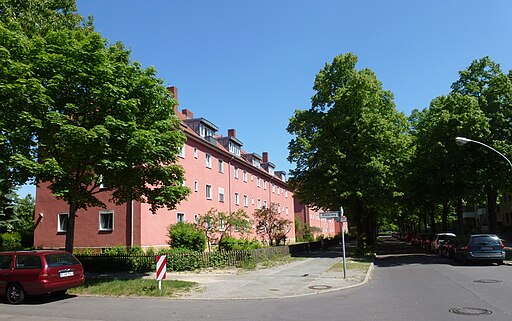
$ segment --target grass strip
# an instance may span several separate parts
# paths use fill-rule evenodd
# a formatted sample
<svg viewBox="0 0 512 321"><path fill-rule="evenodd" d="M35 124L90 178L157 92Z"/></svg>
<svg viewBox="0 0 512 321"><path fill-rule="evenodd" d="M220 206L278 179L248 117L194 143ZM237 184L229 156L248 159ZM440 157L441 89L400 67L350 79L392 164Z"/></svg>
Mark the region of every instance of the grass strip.
<svg viewBox="0 0 512 321"><path fill-rule="evenodd" d="M135 296L158 297L176 297L188 293L195 288L198 284L194 282L181 281L177 280L162 280L161 290L158 289L158 282L154 279L115 279L93 278L87 278L83 285L77 288L69 289L67 293L74 295L89 295L112 296Z"/></svg>

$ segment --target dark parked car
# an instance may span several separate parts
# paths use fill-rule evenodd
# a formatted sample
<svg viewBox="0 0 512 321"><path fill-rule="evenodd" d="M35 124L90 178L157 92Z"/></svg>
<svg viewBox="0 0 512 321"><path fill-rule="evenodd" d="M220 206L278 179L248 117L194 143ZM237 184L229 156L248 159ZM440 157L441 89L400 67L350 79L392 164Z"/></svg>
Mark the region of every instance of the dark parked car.
<svg viewBox="0 0 512 321"><path fill-rule="evenodd" d="M468 239L459 249L454 252L454 258L466 264L473 261L478 261L493 262L499 265L503 264L505 257L504 245L497 235L490 234L479 234L475 235L471 235Z"/></svg>
<svg viewBox="0 0 512 321"><path fill-rule="evenodd" d="M33 251L14 251L0 252L0 295L5 295L9 303L14 304L19 304L25 301L27 296L51 293L60 295L66 293L67 289L80 286L84 281L84 271L81 263L71 254L65 251L51 250L35 250Z"/></svg>

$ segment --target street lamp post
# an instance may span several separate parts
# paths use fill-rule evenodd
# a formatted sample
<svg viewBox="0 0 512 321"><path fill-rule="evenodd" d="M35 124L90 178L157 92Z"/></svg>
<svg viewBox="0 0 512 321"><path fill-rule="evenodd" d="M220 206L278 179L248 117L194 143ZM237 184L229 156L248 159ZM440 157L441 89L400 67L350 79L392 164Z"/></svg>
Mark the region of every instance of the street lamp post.
<svg viewBox="0 0 512 321"><path fill-rule="evenodd" d="M468 143L476 143L481 145L489 149L490 149L498 154L506 160L512 169L512 162L503 154L497 150L492 147L481 142L463 137L457 137L456 136L455 141L458 146L462 146Z"/></svg>

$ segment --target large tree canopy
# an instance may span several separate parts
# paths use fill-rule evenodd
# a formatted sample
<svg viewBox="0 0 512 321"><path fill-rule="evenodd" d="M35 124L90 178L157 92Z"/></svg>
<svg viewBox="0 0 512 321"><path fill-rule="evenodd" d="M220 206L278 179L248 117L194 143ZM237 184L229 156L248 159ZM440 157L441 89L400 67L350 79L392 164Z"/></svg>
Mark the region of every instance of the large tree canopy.
<svg viewBox="0 0 512 321"><path fill-rule="evenodd" d="M358 226L360 246L365 242L372 245L376 236L376 222L378 215L386 211L400 192L397 185L397 175L405 160L409 155L407 151L408 141L408 128L406 116L396 110L391 92L382 89L382 85L370 69L356 70L357 57L352 54L335 56L332 64L328 64L318 73L313 87L316 92L312 99L311 109L296 111L291 119L287 130L296 137L289 143L289 160L297 165L291 172L290 185L298 196L306 203L318 208L337 209L341 206L348 207L348 214Z"/></svg>
<svg viewBox="0 0 512 321"><path fill-rule="evenodd" d="M172 208L187 195L189 189L183 186L184 172L176 163L185 139L173 110L174 101L153 68L143 69L140 64L130 62L129 52L119 43L111 45L89 26L68 28L51 28L35 37L24 25L26 16L22 15L18 24L15 16L7 24L0 21L0 98L4 103L0 121L4 124L18 124L6 128L1 152L9 159L8 167L25 178L32 175L39 181L48 182L52 193L70 204L66 250L73 251L74 218L77 209L104 205L95 195L101 191L111 191L113 201L119 204L134 200L149 203L154 211L161 207ZM56 10L58 17L62 10L48 6L49 11ZM59 1L47 1L48 5Z"/></svg>

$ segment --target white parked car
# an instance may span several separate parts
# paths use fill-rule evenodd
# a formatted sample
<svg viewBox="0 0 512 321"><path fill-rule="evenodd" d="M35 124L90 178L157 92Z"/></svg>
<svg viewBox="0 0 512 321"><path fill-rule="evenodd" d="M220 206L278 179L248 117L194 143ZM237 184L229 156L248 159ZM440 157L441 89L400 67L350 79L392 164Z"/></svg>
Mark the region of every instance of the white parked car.
<svg viewBox="0 0 512 321"><path fill-rule="evenodd" d="M434 253L439 253L439 251L440 245L450 238L454 238L457 236L453 233L438 233L434 238L431 245L431 251Z"/></svg>

